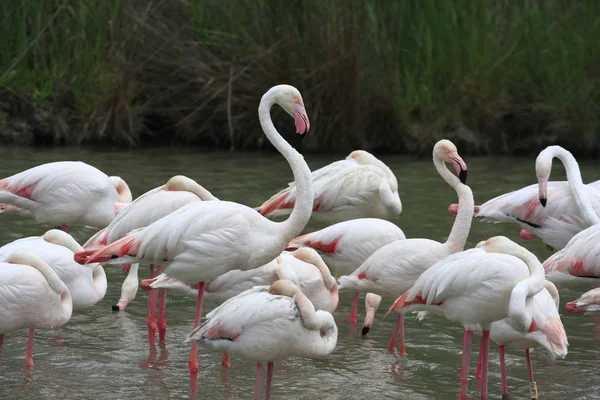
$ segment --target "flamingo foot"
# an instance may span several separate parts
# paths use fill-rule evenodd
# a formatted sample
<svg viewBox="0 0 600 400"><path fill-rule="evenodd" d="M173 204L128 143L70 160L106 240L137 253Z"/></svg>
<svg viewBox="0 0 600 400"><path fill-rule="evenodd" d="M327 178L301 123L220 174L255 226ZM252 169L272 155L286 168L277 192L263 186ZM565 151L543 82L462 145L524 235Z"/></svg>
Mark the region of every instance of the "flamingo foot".
<svg viewBox="0 0 600 400"><path fill-rule="evenodd" d="M190 374L190 386L192 394L197 392L197 377L199 369L199 366L197 358L197 344L195 341L191 346L191 351L189 356L188 363Z"/></svg>
<svg viewBox="0 0 600 400"><path fill-rule="evenodd" d="M230 368L231 366L230 360L229 357L228 352L224 352L222 357L221 364L224 368Z"/></svg>
<svg viewBox="0 0 600 400"><path fill-rule="evenodd" d="M404 343L402 343L399 350L399 353L401 357L406 357L407 355L406 350L405 352L405 347Z"/></svg>

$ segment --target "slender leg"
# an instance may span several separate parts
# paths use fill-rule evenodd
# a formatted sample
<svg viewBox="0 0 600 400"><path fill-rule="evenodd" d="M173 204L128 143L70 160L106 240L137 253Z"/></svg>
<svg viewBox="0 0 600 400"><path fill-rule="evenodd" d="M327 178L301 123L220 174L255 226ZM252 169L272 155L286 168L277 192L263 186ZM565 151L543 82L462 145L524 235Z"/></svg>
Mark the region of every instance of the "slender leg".
<svg viewBox="0 0 600 400"><path fill-rule="evenodd" d="M480 347L479 351L478 360L475 377L477 378L475 379L481 379L482 375L482 367L483 347L483 340L481 340L480 343Z"/></svg>
<svg viewBox="0 0 600 400"><path fill-rule="evenodd" d="M501 373L502 395L502 400L509 400L508 389L505 360L505 347L504 345L500 345L498 349L499 349L500 367Z"/></svg>
<svg viewBox="0 0 600 400"><path fill-rule="evenodd" d="M192 394L197 392L197 376L199 368L197 357L197 342L195 341L191 344L191 349L189 357L188 362L190 373L190 380ZM200 282L198 286L198 293L196 313L195 312L194 328L198 327L200 322L202 311L203 299L205 286L205 282Z"/></svg>
<svg viewBox="0 0 600 400"><path fill-rule="evenodd" d="M398 332L403 324L403 318L404 314L403 313L399 313L397 317L396 324L391 337L390 341L388 345L388 350L391 354L395 351L395 347L397 339Z"/></svg>
<svg viewBox="0 0 600 400"><path fill-rule="evenodd" d="M167 324L165 318L166 308L166 303L167 289L162 289L158 291L160 295L159 312L158 321L159 341L163 343L166 339ZM163 268L160 264L158 267L157 276L163 272Z"/></svg>
<svg viewBox="0 0 600 400"><path fill-rule="evenodd" d="M399 321L400 325L399 326L400 341L399 354L403 357L407 356L406 355L405 346L405 342L404 321L404 313L400 313L399 316Z"/></svg>
<svg viewBox="0 0 600 400"><path fill-rule="evenodd" d="M530 384L530 390L531 400L538 400L538 396L537 385L535 381L534 376L531 357L530 349L526 349L525 351L529 376Z"/></svg>
<svg viewBox="0 0 600 400"><path fill-rule="evenodd" d="M228 352L224 352L222 358L221 365L225 368L230 368L231 366L231 364L229 358Z"/></svg>
<svg viewBox="0 0 600 400"><path fill-rule="evenodd" d="M357 321L358 299L359 301L359 292L355 292L353 295L353 302L351 308L351 314L349 322L354 325Z"/></svg>
<svg viewBox="0 0 600 400"><path fill-rule="evenodd" d="M272 379L273 375L273 371L274 363L272 362L268 362L267 371L267 378L266 389L265 400L270 400L271 390Z"/></svg>
<svg viewBox="0 0 600 400"><path fill-rule="evenodd" d="M461 385L461 389L460 400L467 400L467 391L469 375L469 366L471 354L471 347L472 343L473 331L464 329L463 348L463 354L461 372L460 377Z"/></svg>
<svg viewBox="0 0 600 400"><path fill-rule="evenodd" d="M157 291L151 289L148 293L148 304L149 310L147 319L147 323L148 335L149 343L154 344L155 342L155 336L157 327L156 320L156 309ZM150 263L150 278L154 278L154 265Z"/></svg>
<svg viewBox="0 0 600 400"><path fill-rule="evenodd" d="M262 371L262 365L259 361L257 364L256 373L255 387L254 398L255 400L259 400L260 394L261 375Z"/></svg>
<svg viewBox="0 0 600 400"><path fill-rule="evenodd" d="M28 343L26 351L25 360L26 367L30 368L34 367L33 356L33 351L34 333L34 329L30 327L29 332Z"/></svg>
<svg viewBox="0 0 600 400"><path fill-rule="evenodd" d="M1 360L3 346L4 336L5 335L0 335L0 358Z"/></svg>
<svg viewBox="0 0 600 400"><path fill-rule="evenodd" d="M483 349L482 370L482 383L481 396L481 400L488 400L488 374L489 356L489 352L490 330L483 330L482 340L483 344Z"/></svg>

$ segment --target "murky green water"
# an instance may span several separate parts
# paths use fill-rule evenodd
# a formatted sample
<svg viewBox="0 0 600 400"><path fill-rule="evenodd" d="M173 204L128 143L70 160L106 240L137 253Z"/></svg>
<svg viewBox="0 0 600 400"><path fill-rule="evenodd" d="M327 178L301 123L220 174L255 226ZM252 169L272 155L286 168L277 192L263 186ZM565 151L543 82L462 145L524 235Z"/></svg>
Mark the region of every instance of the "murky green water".
<svg viewBox="0 0 600 400"><path fill-rule="evenodd" d="M0 369L0 399L176 399L188 397L189 380L187 362L189 346L182 342L193 323L195 300L173 292L169 293L167 308L168 333L166 346L148 347L145 321L147 309L146 294L143 290L125 312L113 313L110 306L118 300L123 276L120 267L108 266L109 288L105 299L87 312L75 315L61 331L37 331L34 349L35 368L27 372L24 366L26 331L6 335ZM458 397L462 328L440 319L419 322L409 317L406 324L408 358L387 354L387 344L394 322L393 316L381 319L392 299L384 299L372 330L366 338L360 336L360 326L348 325L350 294L343 296L343 311L335 315L339 330L338 346L328 359L323 360L291 359L276 366L273 399L454 399ZM282 157L275 154L236 154L169 149L126 152L95 152L76 149L36 150L24 149L0 149L0 176L6 176L45 162L64 160L81 160L96 166L110 175L120 175L128 182L135 196L161 184L174 174L184 174L198 181L218 197L255 206L291 180L291 173ZM541 350L534 352L533 360L541 399L600 399L600 331L593 316L562 314L570 342L569 356L552 364ZM447 206L456 201L455 194L438 176L429 159L418 161L409 158L388 156L382 158L398 176L404 212L396 221L409 237L426 237L441 241L446 239L453 220L447 213ZM220 355L207 346L200 346L199 399L249 399L253 397L255 363L232 356L232 369L224 370L220 365ZM535 182L533 158L465 158L469 168L469 180L478 204L496 195ZM0 245L27 235L41 235L48 227L23 218L0 216ZM507 357L510 392L513 399L529 398L525 360L520 352L509 351ZM504 234L520 242L517 226L487 224L475 222L467 246L494 235ZM500 398L500 381L497 351L491 348L490 398ZM306 156L311 169L315 169L343 156ZM585 182L600 178L595 163L586 162L582 164ZM587 287L561 288L562 304L577 297ZM538 241L526 243L542 260L550 254ZM83 242L93 233L89 229L72 229L77 241ZM478 399L477 382L470 381L471 396ZM556 166L552 178L563 179L563 170ZM318 229L323 225L310 224L306 231ZM147 268L140 268L141 279L147 274ZM216 305L208 303L205 312ZM471 374L476 364L473 356ZM359 318L365 317L361 308Z"/></svg>

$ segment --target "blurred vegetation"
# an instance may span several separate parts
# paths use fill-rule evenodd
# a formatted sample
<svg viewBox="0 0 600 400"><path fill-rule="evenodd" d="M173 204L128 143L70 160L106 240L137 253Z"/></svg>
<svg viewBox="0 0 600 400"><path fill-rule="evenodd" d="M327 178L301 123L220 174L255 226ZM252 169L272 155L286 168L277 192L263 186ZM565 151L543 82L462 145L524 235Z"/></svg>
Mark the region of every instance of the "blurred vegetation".
<svg viewBox="0 0 600 400"><path fill-rule="evenodd" d="M258 100L269 87L279 83L293 84L302 92L313 129L301 145L310 149L349 151L356 148L411 153L429 153L433 142L443 137L456 141L463 152L502 153L536 152L545 145L557 143L581 153L596 153L600 146L600 2L589 0L278 0L19 0L0 3L0 140L24 144L162 144L189 143L235 149L258 148L266 145L257 117ZM274 112L276 125L284 132L292 132L294 124L284 112Z"/></svg>

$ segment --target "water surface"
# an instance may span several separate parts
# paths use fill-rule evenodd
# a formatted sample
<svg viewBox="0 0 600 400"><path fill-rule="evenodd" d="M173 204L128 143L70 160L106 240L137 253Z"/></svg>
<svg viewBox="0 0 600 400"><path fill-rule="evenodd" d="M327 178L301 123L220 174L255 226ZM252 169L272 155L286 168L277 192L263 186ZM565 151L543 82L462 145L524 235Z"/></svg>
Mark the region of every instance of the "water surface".
<svg viewBox="0 0 600 400"><path fill-rule="evenodd" d="M37 331L34 349L35 368L29 371L24 366L27 331L6 335L0 369L0 399L173 399L188 398L189 379L187 363L189 348L182 340L192 327L195 300L170 291L167 306L167 344L150 348L147 342L146 319L147 308L146 293L139 290L137 298L124 312L112 313L111 307L119 298L123 275L119 266L107 266L109 288L104 300L88 311L75 315L61 331ZM338 346L325 360L291 359L276 365L272 399L372 399L441 400L458 398L462 332L458 325L439 319L419 322L408 316L406 326L408 357L387 354L387 345L395 320L393 316L382 317L393 299L385 299L371 331L367 337L361 337L360 327L348 324L350 293L342 298L342 311L335 314L339 330ZM174 174L184 174L198 181L219 198L256 206L293 178L282 156L275 154L259 154L207 152L173 148L119 152L67 149L45 150L0 148L0 176L6 176L45 162L82 159L111 175L119 175L127 181L135 196L164 183ZM588 288L561 288L561 311L570 342L568 358L551 363L542 350L532 354L541 399L600 399L598 378L600 334L593 316L565 315L562 307ZM425 237L441 241L446 239L453 221L446 211L449 204L456 202L456 195L438 176L429 158L421 160L394 156L381 157L394 171L399 181L403 212L395 221L409 237ZM535 183L534 158L465 158L469 168L469 182L478 204L501 193ZM220 355L207 346L200 346L199 399L252 399L255 374L255 363L232 356L232 369L224 370L220 364ZM474 222L467 247L491 236L503 234L523 243L543 260L551 254L537 240L525 242L519 239L517 225L500 224L496 225ZM51 226L41 226L31 220L10 216L0 216L0 245L25 236L43 234ZM525 360L522 353L508 350L507 361L511 398L527 399L529 390ZM500 398L500 379L496 347L491 347L490 398ZM313 170L344 156L307 155L306 159ZM595 162L583 162L582 166L585 182L600 178ZM78 241L83 242L94 232L84 228L76 228L71 232ZM471 398L479 398L477 382L470 381ZM563 168L554 166L553 179L564 179ZM306 232L325 227L317 223L309 223ZM147 275L147 267L140 267L140 280ZM362 297L359 319L365 317ZM205 313L216 305L209 303L204 307ZM476 361L474 348L471 373Z"/></svg>

